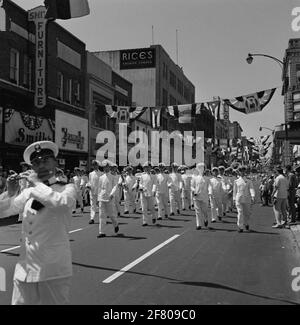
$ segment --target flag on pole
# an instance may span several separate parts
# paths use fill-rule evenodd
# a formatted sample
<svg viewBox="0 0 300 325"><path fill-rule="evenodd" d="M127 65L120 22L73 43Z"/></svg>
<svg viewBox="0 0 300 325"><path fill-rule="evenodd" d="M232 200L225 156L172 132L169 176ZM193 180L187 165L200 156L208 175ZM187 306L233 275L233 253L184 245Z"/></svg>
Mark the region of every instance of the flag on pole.
<svg viewBox="0 0 300 325"><path fill-rule="evenodd" d="M47 12L45 18L56 20L54 19L61 19L66 20L74 18L79 17L85 16L90 14L89 3L88 5L88 0L45 0L44 2L46 9L47 7Z"/></svg>

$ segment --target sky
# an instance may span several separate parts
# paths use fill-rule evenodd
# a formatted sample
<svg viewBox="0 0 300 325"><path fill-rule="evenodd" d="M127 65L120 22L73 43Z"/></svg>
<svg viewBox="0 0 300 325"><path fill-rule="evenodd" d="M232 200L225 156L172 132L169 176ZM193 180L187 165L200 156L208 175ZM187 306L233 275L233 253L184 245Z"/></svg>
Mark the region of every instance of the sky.
<svg viewBox="0 0 300 325"><path fill-rule="evenodd" d="M255 57L251 65L247 64L246 59L248 53L258 53L271 55L282 61L290 38L300 38L300 32L293 32L291 25L294 18L291 13L294 7L300 7L300 0L139 0L89 0L91 15L66 21L58 20L56 21L87 44L87 50L91 51L124 49L148 47L152 44L152 27L153 25L154 44L159 44L163 46L170 56L183 70L186 75L195 86L196 92L196 102L204 102L210 100L215 96L223 98L232 98L271 88L279 87L270 103L262 112L245 115L230 108L230 120L239 122L243 130L243 135L250 137L257 137L272 133L266 129L259 131L260 126L272 129L277 125L284 123L284 113L283 98L281 94L281 68L275 61L262 57ZM28 10L43 4L43 0L12 0L21 7ZM176 52L176 30L178 30L178 63Z"/></svg>

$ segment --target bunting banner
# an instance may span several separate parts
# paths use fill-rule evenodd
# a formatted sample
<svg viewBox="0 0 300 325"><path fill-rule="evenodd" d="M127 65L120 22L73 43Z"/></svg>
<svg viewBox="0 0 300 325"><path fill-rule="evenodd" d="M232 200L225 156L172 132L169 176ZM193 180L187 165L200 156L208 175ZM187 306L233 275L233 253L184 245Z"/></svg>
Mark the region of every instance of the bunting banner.
<svg viewBox="0 0 300 325"><path fill-rule="evenodd" d="M47 10L45 18L53 20L58 19L68 20L68 19L80 17L85 16L90 14L90 12L88 0L44 0L44 4Z"/></svg>
<svg viewBox="0 0 300 325"><path fill-rule="evenodd" d="M145 111L149 108L147 107L134 107L122 106L104 105L106 110L106 113L112 118L117 119L117 123L129 123L130 120L134 120L138 118L145 113Z"/></svg>
<svg viewBox="0 0 300 325"><path fill-rule="evenodd" d="M151 122L152 128L157 129L159 129L161 127L162 109L158 107L159 108L153 107L150 108L151 112Z"/></svg>
<svg viewBox="0 0 300 325"><path fill-rule="evenodd" d="M237 97L233 99L224 99L224 102L234 109L245 114L249 114L257 112L262 111L265 106L270 102L277 88L273 88L273 89L266 90L258 92L253 94L242 96Z"/></svg>
<svg viewBox="0 0 300 325"><path fill-rule="evenodd" d="M168 106L168 110L169 114L177 119L180 124L188 123L192 123L193 119L194 118L196 114L196 110L197 104L189 104L185 105L182 105Z"/></svg>

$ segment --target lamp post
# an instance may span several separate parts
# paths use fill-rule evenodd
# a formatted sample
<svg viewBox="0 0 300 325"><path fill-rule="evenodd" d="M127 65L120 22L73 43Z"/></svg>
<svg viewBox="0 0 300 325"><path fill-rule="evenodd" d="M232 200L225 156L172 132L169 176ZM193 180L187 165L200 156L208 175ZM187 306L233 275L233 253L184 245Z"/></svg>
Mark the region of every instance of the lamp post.
<svg viewBox="0 0 300 325"><path fill-rule="evenodd" d="M269 55L263 54L257 54L259 53L253 54L249 53L247 58L246 59L247 63L250 64L253 62L253 57L256 56L260 56L269 58L273 60L278 63L282 70L283 70L284 64L284 62L275 57Z"/></svg>

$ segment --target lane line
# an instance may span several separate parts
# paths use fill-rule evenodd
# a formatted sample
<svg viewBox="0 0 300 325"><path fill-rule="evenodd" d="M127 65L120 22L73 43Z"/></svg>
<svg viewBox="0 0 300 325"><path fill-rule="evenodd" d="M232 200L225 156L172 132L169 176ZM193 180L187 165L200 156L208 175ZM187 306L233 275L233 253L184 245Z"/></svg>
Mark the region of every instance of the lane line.
<svg viewBox="0 0 300 325"><path fill-rule="evenodd" d="M1 250L0 253L3 253L8 252L19 248L22 246L17 246L7 249Z"/></svg>
<svg viewBox="0 0 300 325"><path fill-rule="evenodd" d="M69 234L81 231L84 229L81 228L79 229L77 229L69 232Z"/></svg>
<svg viewBox="0 0 300 325"><path fill-rule="evenodd" d="M103 283L107 283L106 284L110 283L116 279L135 266L162 248L171 242L179 237L180 235L177 234L167 240L161 244L157 246L137 259L123 268L119 271L115 273L111 276L104 280Z"/></svg>

